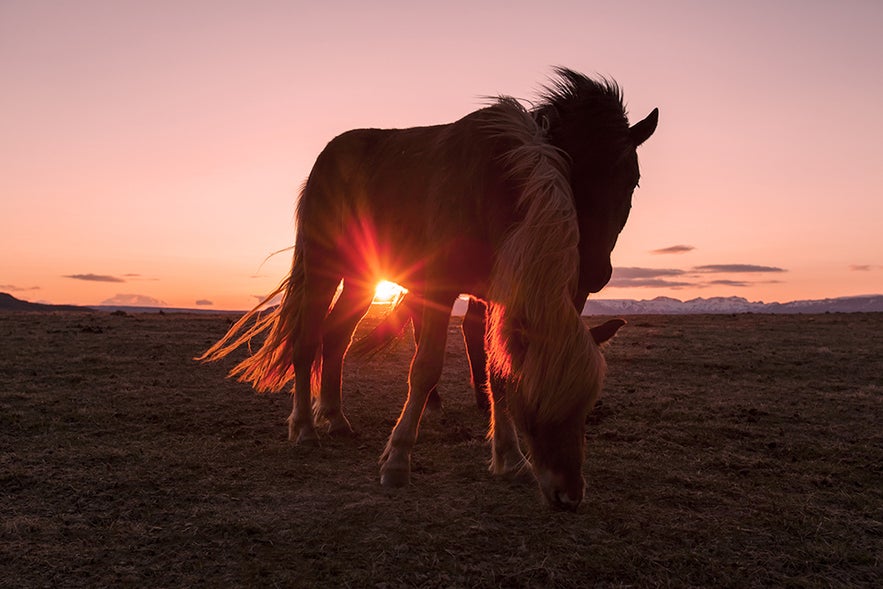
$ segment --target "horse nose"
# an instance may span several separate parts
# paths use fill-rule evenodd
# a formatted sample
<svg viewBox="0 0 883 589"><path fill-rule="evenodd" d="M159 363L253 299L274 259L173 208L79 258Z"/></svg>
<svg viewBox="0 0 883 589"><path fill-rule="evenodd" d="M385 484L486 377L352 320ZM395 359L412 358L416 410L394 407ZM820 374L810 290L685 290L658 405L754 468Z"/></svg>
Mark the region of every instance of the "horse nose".
<svg viewBox="0 0 883 589"><path fill-rule="evenodd" d="M582 497L572 498L567 492L559 491L554 493L553 506L559 509L575 512L579 506L582 500Z"/></svg>
<svg viewBox="0 0 883 589"><path fill-rule="evenodd" d="M576 511L583 498L584 494L585 483L581 477L577 480L568 485L564 476L547 473L546 476L540 477L540 483L545 496L550 505L554 508L573 512Z"/></svg>

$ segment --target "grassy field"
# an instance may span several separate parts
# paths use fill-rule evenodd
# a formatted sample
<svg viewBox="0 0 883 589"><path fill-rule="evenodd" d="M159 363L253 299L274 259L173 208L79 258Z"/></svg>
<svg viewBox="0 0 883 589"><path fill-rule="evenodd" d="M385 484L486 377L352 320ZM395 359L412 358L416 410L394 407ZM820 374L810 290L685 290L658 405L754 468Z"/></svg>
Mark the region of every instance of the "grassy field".
<svg viewBox="0 0 883 589"><path fill-rule="evenodd" d="M588 430L587 497L577 514L550 511L532 481L497 479L487 472L486 420L474 407L457 319L452 320L447 362L441 386L444 410L426 415L414 455L411 487L393 492L379 486L377 460L403 403L411 343L405 340L385 357L349 362L345 371L345 408L360 437L344 440L324 438L320 447L297 447L286 441L289 395L256 395L250 388L223 378L234 361L203 366L190 359L224 333L230 319L219 315L0 314L0 587L563 587L872 587L883 580L883 314L632 317L606 350L610 370L602 404L592 413Z"/></svg>

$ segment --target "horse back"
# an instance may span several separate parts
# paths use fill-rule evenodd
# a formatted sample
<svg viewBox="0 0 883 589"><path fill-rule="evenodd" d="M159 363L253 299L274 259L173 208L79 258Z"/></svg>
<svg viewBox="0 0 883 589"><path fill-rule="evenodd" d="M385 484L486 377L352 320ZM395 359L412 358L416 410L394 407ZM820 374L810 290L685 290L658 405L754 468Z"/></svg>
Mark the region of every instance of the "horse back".
<svg viewBox="0 0 883 589"><path fill-rule="evenodd" d="M475 284L485 279L493 262L493 251L512 223L516 196L500 157L508 147L505 140L488 131L486 108L450 124L402 129L356 129L333 138L317 159L299 204L299 222L303 232L343 253L349 267L373 257L371 263L406 286L416 286L429 272L437 283L439 275L452 282L451 289L465 291L478 290Z"/></svg>

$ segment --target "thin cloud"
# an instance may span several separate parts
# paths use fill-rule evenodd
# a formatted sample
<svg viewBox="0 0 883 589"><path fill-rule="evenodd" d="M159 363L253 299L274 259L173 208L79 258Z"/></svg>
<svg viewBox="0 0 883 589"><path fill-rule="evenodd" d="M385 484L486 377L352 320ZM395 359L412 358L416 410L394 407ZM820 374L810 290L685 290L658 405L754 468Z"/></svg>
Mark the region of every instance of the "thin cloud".
<svg viewBox="0 0 883 589"><path fill-rule="evenodd" d="M676 269L642 268L640 267L616 267L613 272L613 278L629 279L650 278L658 277L679 276L685 274L684 270Z"/></svg>
<svg viewBox="0 0 883 589"><path fill-rule="evenodd" d="M40 290L42 288L38 286L21 287L14 285L0 285L0 290L4 291L15 292L20 292Z"/></svg>
<svg viewBox="0 0 883 589"><path fill-rule="evenodd" d="M667 269L632 267L615 268L609 286L623 288L671 288L675 289L689 286L693 283L678 280L673 280L669 278L682 276L685 271L677 269Z"/></svg>
<svg viewBox="0 0 883 589"><path fill-rule="evenodd" d="M137 294L118 294L101 302L102 305L121 306L134 306L159 307L168 306L165 302L159 299L145 295Z"/></svg>
<svg viewBox="0 0 883 589"><path fill-rule="evenodd" d="M854 264L849 266L850 271L862 272L866 272L883 269L883 266L862 264Z"/></svg>
<svg viewBox="0 0 883 589"><path fill-rule="evenodd" d="M283 295L279 294L275 296L265 304L268 306L271 306L279 304ZM267 295L250 295L259 303L263 302Z"/></svg>
<svg viewBox="0 0 883 589"><path fill-rule="evenodd" d="M697 285L688 282L674 281L657 278L631 279L625 278L613 278L607 285L611 287L624 288L669 288L676 289Z"/></svg>
<svg viewBox="0 0 883 589"><path fill-rule="evenodd" d="M147 277L137 273L128 273L123 275L126 278L130 280L141 281L158 281L158 278L151 277Z"/></svg>
<svg viewBox="0 0 883 589"><path fill-rule="evenodd" d="M121 278L113 276L88 273L89 274L80 274L66 275L62 277L78 280L98 282L122 283L126 281Z"/></svg>
<svg viewBox="0 0 883 589"><path fill-rule="evenodd" d="M773 273L788 272L784 268L746 264L713 264L698 266L693 268L693 272L706 273Z"/></svg>
<svg viewBox="0 0 883 589"><path fill-rule="evenodd" d="M653 250L649 253L660 255L671 254L680 254L687 253L696 249L694 246L688 245L675 245L669 247Z"/></svg>
<svg viewBox="0 0 883 589"><path fill-rule="evenodd" d="M747 287L752 286L757 283L745 281L727 280L714 280L707 283L707 285L716 285L738 287Z"/></svg>
<svg viewBox="0 0 883 589"><path fill-rule="evenodd" d="M195 301L196 306L212 306L214 303L210 300L204 299L200 299Z"/></svg>

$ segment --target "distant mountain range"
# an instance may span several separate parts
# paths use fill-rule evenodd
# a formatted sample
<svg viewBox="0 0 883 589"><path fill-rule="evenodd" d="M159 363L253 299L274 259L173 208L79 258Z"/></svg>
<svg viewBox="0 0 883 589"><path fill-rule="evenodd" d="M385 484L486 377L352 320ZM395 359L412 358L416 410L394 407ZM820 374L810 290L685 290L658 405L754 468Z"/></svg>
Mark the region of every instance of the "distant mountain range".
<svg viewBox="0 0 883 589"><path fill-rule="evenodd" d="M883 312L883 294L815 300L806 300L783 303L752 302L742 297L725 297L697 298L685 301L667 297L659 297L648 300L616 299L589 299L583 309L583 315L703 314L761 313L784 314L843 313L866 312ZM124 311L132 313L145 312L224 313L235 312L206 309L194 309L159 307L80 306L33 303L18 299L7 293L0 293L0 311ZM455 302L453 315L464 315L468 301L459 299Z"/></svg>
<svg viewBox="0 0 883 589"><path fill-rule="evenodd" d="M650 300L610 299L605 300L589 298L583 310L583 315L677 314L721 314L744 313L797 314L828 313L878 312L883 312L883 295L869 295L815 300L803 300L784 303L751 302L742 297L725 297L697 298L685 301L667 297L658 297Z"/></svg>
<svg viewBox="0 0 883 589"><path fill-rule="evenodd" d="M93 310L89 308L70 305L58 305L34 303L18 299L7 293L0 293L0 311L77 311L88 312Z"/></svg>

